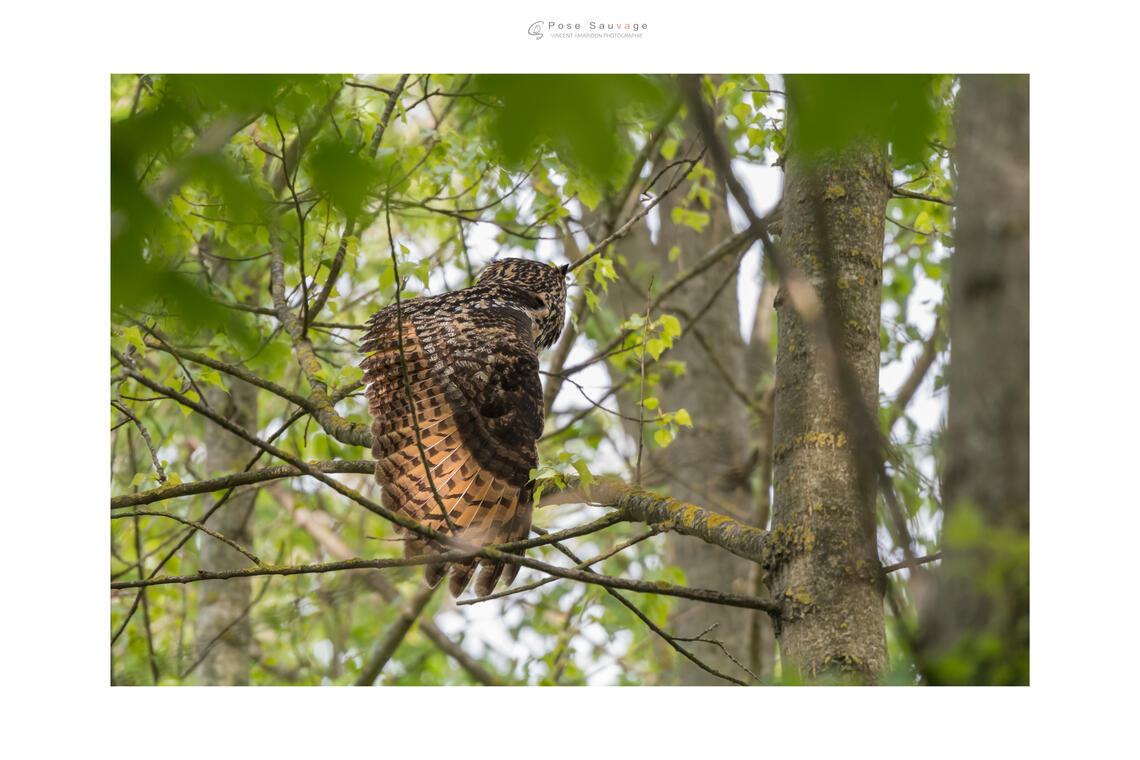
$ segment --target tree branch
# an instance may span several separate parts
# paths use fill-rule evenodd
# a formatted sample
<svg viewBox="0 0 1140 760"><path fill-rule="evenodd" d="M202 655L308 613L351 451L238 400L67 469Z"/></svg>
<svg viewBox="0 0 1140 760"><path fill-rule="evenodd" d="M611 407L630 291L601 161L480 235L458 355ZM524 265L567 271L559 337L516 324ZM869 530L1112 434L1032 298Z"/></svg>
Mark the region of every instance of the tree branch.
<svg viewBox="0 0 1140 760"><path fill-rule="evenodd" d="M946 199L926 194L904 189L900 186L891 186L891 192L894 197L908 198L937 203L953 207L957 205L955 201L951 199Z"/></svg>
<svg viewBox="0 0 1140 760"><path fill-rule="evenodd" d="M194 528L212 537L239 552L258 565L263 564L259 558L236 542L208 528L200 523L166 512L140 510L112 515L111 520L131 517L148 516L164 517Z"/></svg>
<svg viewBox="0 0 1140 760"><path fill-rule="evenodd" d="M306 475L300 469L287 465L279 465L230 474L211 479L163 486L146 491L112 497L110 509L114 510L123 509L175 498L216 491L270 480ZM350 473L371 474L376 464L370 460L334 460L322 462L310 462L313 468L326 473Z"/></svg>
<svg viewBox="0 0 1140 760"><path fill-rule="evenodd" d="M396 651L407 634L423 612L437 587L422 584L401 610L397 619L387 632L372 657L364 667L355 684L357 686L368 686L373 685L388 661Z"/></svg>
<svg viewBox="0 0 1140 760"><path fill-rule="evenodd" d="M299 318L290 309L285 297L283 256L279 243L275 243L272 248L270 260L270 289L277 317L286 330L292 340L294 355L312 390L309 397L315 419L330 436L344 443L370 448L372 440L369 426L344 419L336 410L329 396L327 384L318 377L321 365L311 342L304 334L304 326Z"/></svg>

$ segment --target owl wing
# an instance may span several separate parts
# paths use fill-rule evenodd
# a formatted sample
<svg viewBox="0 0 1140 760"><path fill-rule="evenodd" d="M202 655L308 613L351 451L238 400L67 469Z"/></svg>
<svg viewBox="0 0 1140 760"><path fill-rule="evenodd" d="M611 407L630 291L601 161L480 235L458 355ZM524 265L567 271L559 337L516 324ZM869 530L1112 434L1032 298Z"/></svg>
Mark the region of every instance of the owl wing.
<svg viewBox="0 0 1140 760"><path fill-rule="evenodd" d="M533 502L530 470L537 466L537 440L543 429L542 393L529 316L521 310L498 306L463 308L461 299L444 296L416 299L402 304L402 334L414 419L402 375L395 307L389 306L373 316L362 350L370 354L362 363L368 388L366 394L371 415L376 478L383 488L381 504L444 532L452 532L439 503L463 540L482 545L525 539L530 529ZM517 566L479 559L482 568L475 589L480 597L489 594L504 573L508 586L517 572ZM453 567L449 590L457 597L469 583L477 562L473 560ZM442 548L415 537L405 546L408 555ZM424 569L429 583L437 584L448 568L435 564ZM416 425L432 472L429 482L415 434Z"/></svg>

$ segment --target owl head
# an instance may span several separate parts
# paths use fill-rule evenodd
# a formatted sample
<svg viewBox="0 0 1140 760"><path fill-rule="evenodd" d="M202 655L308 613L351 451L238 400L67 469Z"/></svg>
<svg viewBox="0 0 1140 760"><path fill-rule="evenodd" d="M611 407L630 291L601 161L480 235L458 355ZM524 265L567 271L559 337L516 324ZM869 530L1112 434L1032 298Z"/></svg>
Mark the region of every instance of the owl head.
<svg viewBox="0 0 1140 760"><path fill-rule="evenodd" d="M524 307L533 320L534 340L537 351L547 348L555 343L562 330L565 316L566 284L566 267L556 267L540 262L516 258L505 258L493 262L481 273L478 282L481 286L498 284L514 286L520 290Z"/></svg>

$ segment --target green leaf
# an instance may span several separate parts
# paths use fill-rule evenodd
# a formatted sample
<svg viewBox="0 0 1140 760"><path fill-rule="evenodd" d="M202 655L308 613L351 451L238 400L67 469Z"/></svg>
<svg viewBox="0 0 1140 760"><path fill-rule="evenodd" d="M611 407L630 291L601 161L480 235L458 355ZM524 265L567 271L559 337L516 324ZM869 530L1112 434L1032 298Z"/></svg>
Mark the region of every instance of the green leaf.
<svg viewBox="0 0 1140 760"><path fill-rule="evenodd" d="M659 404L659 400L655 397L647 397L642 400L641 405L645 408L650 410L654 410L658 408Z"/></svg>
<svg viewBox="0 0 1140 760"><path fill-rule="evenodd" d="M223 383L219 372L213 369L207 369L200 374L199 378L202 382L225 389L226 387Z"/></svg>
<svg viewBox="0 0 1140 760"><path fill-rule="evenodd" d="M585 296L589 310L592 312L596 312L599 304L599 299L593 291L587 289L582 291Z"/></svg>
<svg viewBox="0 0 1140 760"><path fill-rule="evenodd" d="M621 328L625 330L638 330L645 324L645 320L642 314L636 313L631 315L622 323Z"/></svg>
<svg viewBox="0 0 1140 760"><path fill-rule="evenodd" d="M704 212L681 208L682 207L674 207L671 213L671 220L676 224L687 226L700 233L710 221L710 215Z"/></svg>
<svg viewBox="0 0 1140 760"><path fill-rule="evenodd" d="M663 352L667 347L665 342L658 338L653 338L645 342L645 348L653 358L654 360L658 359Z"/></svg>
<svg viewBox="0 0 1140 760"><path fill-rule="evenodd" d="M671 428L659 428L654 433L654 439L661 448L665 448L673 441L674 434Z"/></svg>
<svg viewBox="0 0 1140 760"><path fill-rule="evenodd" d="M682 408L674 412L674 420L679 424L692 427L692 421L690 416L686 409Z"/></svg>
<svg viewBox="0 0 1140 760"><path fill-rule="evenodd" d="M587 486L593 483L595 479L584 460L579 457L575 457L571 462L578 474L582 485Z"/></svg>
<svg viewBox="0 0 1140 760"><path fill-rule="evenodd" d="M137 326L130 326L124 329L123 334L127 341L136 347L140 355L145 353L146 348L140 331Z"/></svg>
<svg viewBox="0 0 1140 760"><path fill-rule="evenodd" d="M188 390L183 395L188 399L195 402L200 402L200 396L193 390ZM180 405L180 409L184 417L189 415L193 410L188 406Z"/></svg>
<svg viewBox="0 0 1140 760"><path fill-rule="evenodd" d="M663 142L660 150L661 156L667 161L672 161L675 156L679 146L679 143L677 139L670 137Z"/></svg>
<svg viewBox="0 0 1140 760"><path fill-rule="evenodd" d="M351 385L361 380L364 374L363 370L356 366L349 365L342 368L339 372L337 385L342 386Z"/></svg>
<svg viewBox="0 0 1140 760"><path fill-rule="evenodd" d="M378 286L381 291L386 291L394 287L396 276L395 268L390 265L386 265L381 271L378 280Z"/></svg>
<svg viewBox="0 0 1140 760"><path fill-rule="evenodd" d="M428 259L424 259L421 263L414 268L414 274L422 281L425 291L429 286L431 271L430 266L430 262Z"/></svg>

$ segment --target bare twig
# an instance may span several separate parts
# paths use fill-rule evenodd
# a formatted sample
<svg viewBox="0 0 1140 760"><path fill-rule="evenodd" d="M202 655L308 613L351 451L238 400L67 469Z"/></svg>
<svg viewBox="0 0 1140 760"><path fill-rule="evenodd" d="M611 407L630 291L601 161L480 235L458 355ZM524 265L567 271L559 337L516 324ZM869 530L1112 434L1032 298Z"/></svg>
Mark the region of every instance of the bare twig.
<svg viewBox="0 0 1140 760"><path fill-rule="evenodd" d="M641 486L641 472L644 443L644 421L645 383L645 359L647 335L652 305L652 300L648 300L642 326L643 330L641 349L639 358L640 362L640 381L638 423L638 438L635 473L635 485ZM647 288L647 293L652 291L652 277Z"/></svg>
<svg viewBox="0 0 1140 760"><path fill-rule="evenodd" d="M584 561L575 560L577 569L586 569L613 556L630 547L665 530L665 526L653 526L651 529L614 547L609 550ZM531 583L506 589L487 596L461 600L455 603L459 606L477 604L496 599L521 594L548 584L557 580L553 575ZM535 527L536 532L542 535L546 532Z"/></svg>
<svg viewBox="0 0 1140 760"><path fill-rule="evenodd" d="M887 430L901 417L937 357L937 345L941 338L941 316L936 321L930 335L923 343L922 352L916 361L912 370L900 388L891 409Z"/></svg>
<svg viewBox="0 0 1140 760"><path fill-rule="evenodd" d="M593 250L568 266L568 272L584 264L595 256L603 252L609 244L626 235L640 219L647 215L657 204L680 186L705 153L703 148L696 158L688 159L677 163L688 163L688 167L684 172L680 172L668 186L647 204L643 206L616 230L594 246ZM656 178L650 182L651 186Z"/></svg>
<svg viewBox="0 0 1140 760"><path fill-rule="evenodd" d="M262 565L261 560L250 551L231 539L197 522L166 512L141 510L112 515L110 519L135 518L142 516L153 516L166 518L194 528L229 546L245 556L257 565Z"/></svg>
<svg viewBox="0 0 1140 760"><path fill-rule="evenodd" d="M891 186L891 192L894 197L908 198L937 203L954 207L958 204L952 199L946 199L931 195L908 190L905 189L901 186Z"/></svg>
<svg viewBox="0 0 1140 760"><path fill-rule="evenodd" d="M717 627L720 623L714 623L695 637L675 637L675 641L710 643L720 648L724 655L740 668L746 672L756 681L760 680L753 672L736 658L725 646L722 642L716 639L705 638L707 634Z"/></svg>
<svg viewBox="0 0 1140 760"><path fill-rule="evenodd" d="M882 568L882 574L888 574L903 569L915 567L931 562L937 561L943 558L942 552L935 552L933 554L902 561Z"/></svg>
<svg viewBox="0 0 1140 760"><path fill-rule="evenodd" d="M110 404L132 421L137 428L149 451L152 459L152 462L157 474L158 483L165 483L167 479L164 469L152 440L148 432L137 416L123 403L113 400Z"/></svg>

